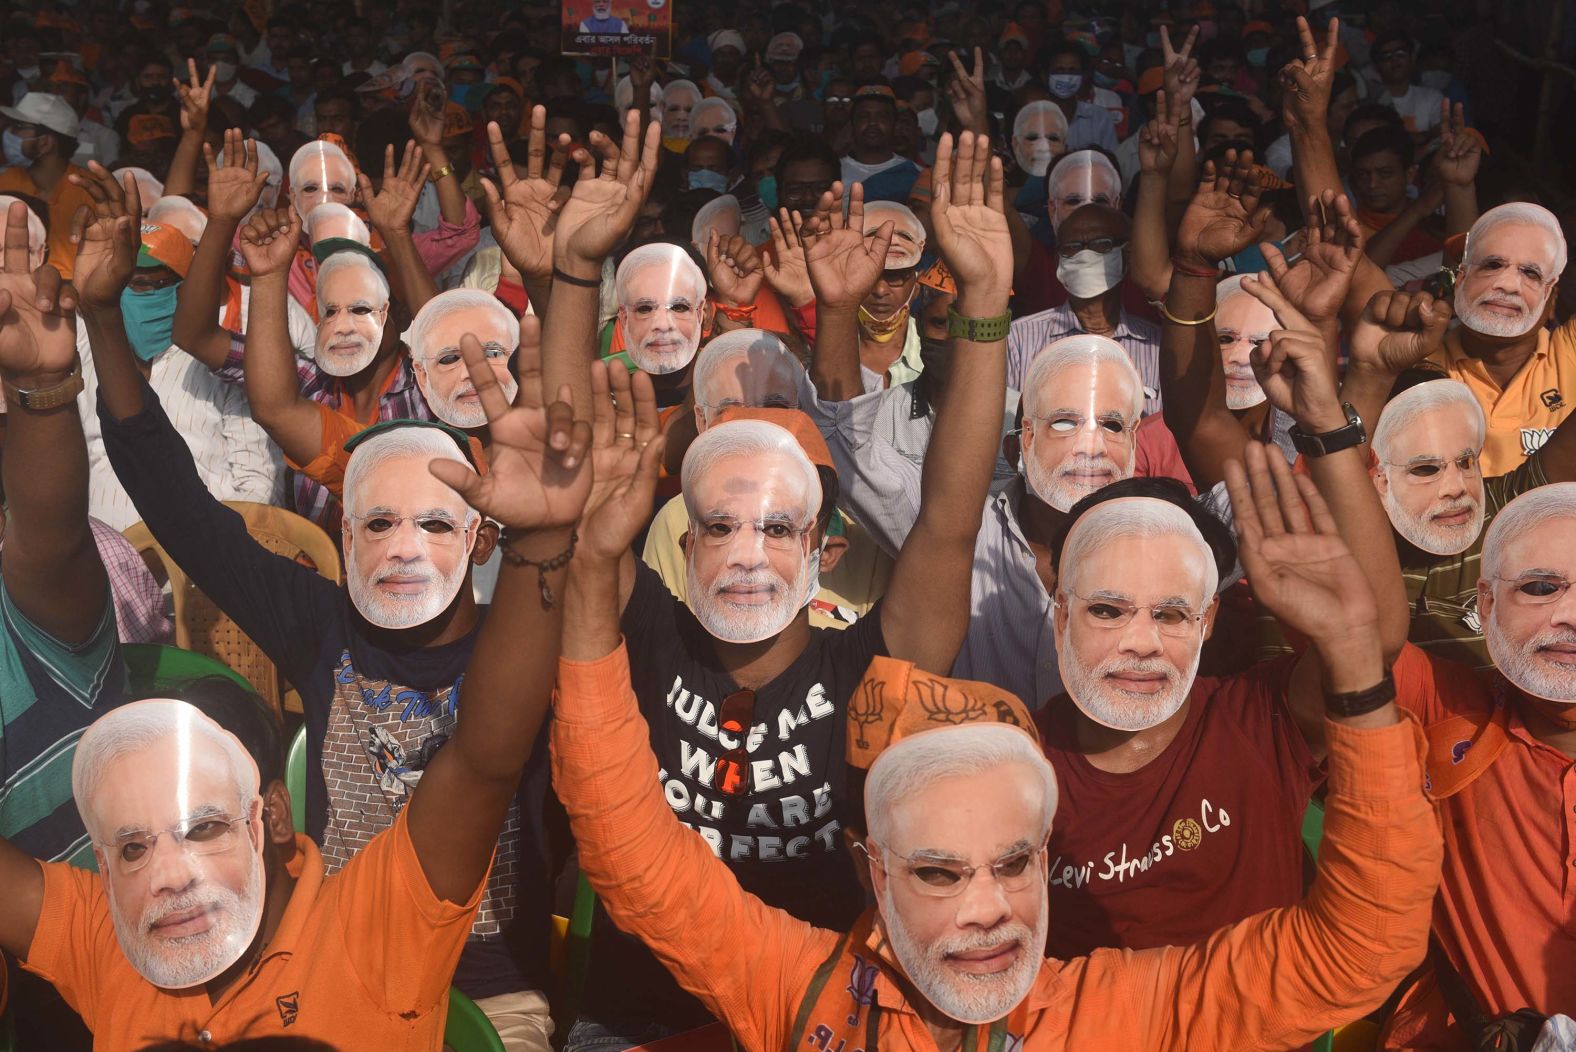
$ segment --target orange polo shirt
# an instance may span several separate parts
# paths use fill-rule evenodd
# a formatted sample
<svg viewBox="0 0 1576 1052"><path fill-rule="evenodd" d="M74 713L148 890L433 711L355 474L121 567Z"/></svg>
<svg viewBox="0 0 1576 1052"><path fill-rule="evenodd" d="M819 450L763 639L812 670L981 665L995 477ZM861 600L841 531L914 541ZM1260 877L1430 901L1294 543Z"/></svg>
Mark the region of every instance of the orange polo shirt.
<svg viewBox="0 0 1576 1052"><path fill-rule="evenodd" d="M1543 445L1576 404L1576 317L1553 331L1539 330L1538 348L1503 389L1490 376L1482 363L1464 353L1458 327L1448 332L1443 349L1429 361L1468 386L1484 410L1488 426L1486 442L1481 458L1484 476L1504 475L1516 469L1531 454Z"/></svg>
<svg viewBox="0 0 1576 1052"><path fill-rule="evenodd" d="M1507 704L1506 745L1486 770L1463 789L1438 802L1446 846L1441 886L1434 912L1434 930L1450 959L1489 1017L1527 1007L1547 1013L1576 1009L1576 761L1532 736L1518 711L1517 692L1496 672L1476 673L1464 665L1429 656L1408 644L1392 669L1400 700L1430 726L1454 717L1466 717L1465 724L1485 724L1497 703ZM1430 981L1406 999L1390 1024L1385 1049L1428 1049L1466 1045L1458 1033L1446 1040L1447 1014L1443 998ZM1474 746L1466 735L1452 750L1450 760L1459 763Z"/></svg>
<svg viewBox="0 0 1576 1052"><path fill-rule="evenodd" d="M93 207L93 200L87 192L71 183L67 176L74 173L86 178L90 173L75 165L68 165L67 171L57 183L52 194L44 195L34 182L28 169L16 165L0 171L0 193L26 193L46 202L49 212L47 262L55 267L68 281L73 275L77 248L69 241L73 219L79 206Z"/></svg>
<svg viewBox="0 0 1576 1052"><path fill-rule="evenodd" d="M1327 723L1330 769L1325 831L1318 876L1303 903L1251 916L1192 946L1136 951L1110 949L1070 961L1046 960L1014 1021L1007 1047L1029 1052L1062 1052L1067 1049L1234 1049L1295 1047L1378 1006L1425 953L1431 905L1438 881L1442 845L1434 813L1422 790L1421 734L1412 719L1367 731ZM638 710L623 645L598 662L561 661L552 733L553 777L570 817L582 867L618 927L642 939L678 980L727 1026L745 1049L784 1049L816 972L838 946L839 934L804 923L748 894L701 837L683 828L663 797L647 728ZM935 1050L936 1044L908 996L909 985L883 941L858 951L875 970L873 989L882 1010L877 1041L865 1048ZM840 972L824 989L840 989L848 973Z"/></svg>
<svg viewBox="0 0 1576 1052"><path fill-rule="evenodd" d="M64 864L43 863L46 893L26 967L53 983L93 1032L95 1050L126 1050L173 1038L223 1045L241 1038L277 1035L315 1038L342 1049L432 1050L441 1047L450 983L485 883L464 906L443 901L432 892L413 849L404 811L390 828L379 834L337 873L325 877L320 852L306 836L296 836L297 853L288 868L298 881L274 935L247 973L213 1003L204 987L171 992L152 985L129 965L117 941L104 886L99 875Z"/></svg>
<svg viewBox="0 0 1576 1052"><path fill-rule="evenodd" d="M348 399L341 409L335 409L321 403L315 403L320 421L320 452L308 464L300 465L286 457L289 466L325 488L337 499L342 498L344 476L351 456L343 447L346 441L378 422L363 423L348 413ZM484 448L475 436L468 439L472 456L480 474L486 474L487 464Z"/></svg>

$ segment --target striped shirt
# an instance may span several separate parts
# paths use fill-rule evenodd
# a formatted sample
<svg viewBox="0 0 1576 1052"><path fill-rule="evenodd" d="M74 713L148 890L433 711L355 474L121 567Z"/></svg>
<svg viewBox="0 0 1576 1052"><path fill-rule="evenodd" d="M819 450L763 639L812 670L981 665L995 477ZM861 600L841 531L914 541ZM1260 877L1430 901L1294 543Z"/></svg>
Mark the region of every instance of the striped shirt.
<svg viewBox="0 0 1576 1052"><path fill-rule="evenodd" d="M1068 302L1061 306L1017 319L1012 323L1008 337L1008 388L1020 391L1034 357L1048 344L1063 337L1085 332ZM1160 330L1155 324L1123 311L1111 337L1126 350L1145 387L1144 415L1158 413L1162 407L1158 366Z"/></svg>
<svg viewBox="0 0 1576 1052"><path fill-rule="evenodd" d="M122 534L96 519L89 519L95 544L109 580L120 642L173 644L173 624L167 612L161 587L141 557Z"/></svg>

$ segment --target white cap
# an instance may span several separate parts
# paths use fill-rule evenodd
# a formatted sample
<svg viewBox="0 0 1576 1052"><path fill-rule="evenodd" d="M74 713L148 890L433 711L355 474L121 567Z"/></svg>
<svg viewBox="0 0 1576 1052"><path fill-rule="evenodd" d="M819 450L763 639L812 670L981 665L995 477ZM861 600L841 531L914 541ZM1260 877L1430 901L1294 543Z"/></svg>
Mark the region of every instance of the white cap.
<svg viewBox="0 0 1576 1052"><path fill-rule="evenodd" d="M41 126L59 134L73 138L77 137L81 122L72 107L61 96L37 92L28 92L15 107L0 107L0 113L14 121Z"/></svg>

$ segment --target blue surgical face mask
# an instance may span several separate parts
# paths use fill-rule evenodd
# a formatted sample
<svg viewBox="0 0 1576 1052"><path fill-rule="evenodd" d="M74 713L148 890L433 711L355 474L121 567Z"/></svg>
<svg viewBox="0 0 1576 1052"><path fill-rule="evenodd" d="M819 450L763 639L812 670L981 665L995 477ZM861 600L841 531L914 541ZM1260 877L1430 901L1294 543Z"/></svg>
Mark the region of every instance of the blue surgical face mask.
<svg viewBox="0 0 1576 1052"><path fill-rule="evenodd" d="M1082 86L1083 78L1081 74L1051 74L1048 78L1048 90L1055 97L1061 99L1070 99L1077 95Z"/></svg>
<svg viewBox="0 0 1576 1052"><path fill-rule="evenodd" d="M1256 69L1261 69L1265 68L1270 48L1266 47L1249 49L1246 52L1246 59L1249 66Z"/></svg>
<svg viewBox="0 0 1576 1052"><path fill-rule="evenodd" d="M777 190L777 183L775 174L769 174L760 177L757 181L757 193L763 204L771 214L775 215L779 205Z"/></svg>
<svg viewBox="0 0 1576 1052"><path fill-rule="evenodd" d="M1251 274L1264 272L1268 270L1268 264L1258 242L1254 242L1232 257L1232 262L1235 273L1244 274ZM1291 235L1279 242L1272 242L1284 253L1285 246L1291 239Z"/></svg>
<svg viewBox="0 0 1576 1052"><path fill-rule="evenodd" d="M3 142L3 153L6 164L10 166L23 167L29 167L32 163L32 159L27 156L24 150L24 139L14 131L7 129L0 138Z"/></svg>
<svg viewBox="0 0 1576 1052"><path fill-rule="evenodd" d="M727 192L727 177L722 173L709 170L689 170L687 174L688 185L691 190L702 189L713 190L719 193Z"/></svg>
<svg viewBox="0 0 1576 1052"><path fill-rule="evenodd" d="M145 362L151 361L173 344L172 333L179 283L164 288L147 292L134 292L128 288L122 292L121 307L125 322L125 327L133 349L138 358Z"/></svg>

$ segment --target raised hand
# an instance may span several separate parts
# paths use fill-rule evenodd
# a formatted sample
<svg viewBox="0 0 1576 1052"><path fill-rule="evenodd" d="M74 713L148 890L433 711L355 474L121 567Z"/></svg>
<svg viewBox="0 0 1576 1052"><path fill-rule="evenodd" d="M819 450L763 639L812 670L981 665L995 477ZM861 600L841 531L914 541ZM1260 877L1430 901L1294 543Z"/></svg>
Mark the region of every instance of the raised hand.
<svg viewBox="0 0 1576 1052"><path fill-rule="evenodd" d="M881 226L874 237L866 237L864 227L864 197L862 185L855 183L849 195L848 215L844 217L842 184L839 180L820 198L815 213L800 227L800 237L805 249L808 273L819 307L830 310L855 310L870 293L883 272L895 225L890 219Z"/></svg>
<svg viewBox="0 0 1576 1052"><path fill-rule="evenodd" d="M526 280L547 280L552 273L554 236L560 211L569 197L569 190L561 185L568 144L554 145L550 157L545 134L546 107L533 106L528 144L526 178L517 177L503 135L495 121L488 124L489 149L498 175L498 185L487 179L482 179L489 221L503 254Z"/></svg>
<svg viewBox="0 0 1576 1052"><path fill-rule="evenodd" d="M1218 169L1214 161L1205 162L1199 187L1182 219L1177 236L1177 254L1199 266L1210 268L1241 251L1262 237L1271 210L1258 204L1261 191L1251 151L1227 150Z"/></svg>
<svg viewBox="0 0 1576 1052"><path fill-rule="evenodd" d="M81 206L73 218L71 237L77 248L73 283L84 310L117 306L134 270L141 243L142 209L139 190L132 173L122 173L122 183L96 161L89 163L88 175L69 174L71 182L88 193L93 202L91 206Z"/></svg>
<svg viewBox="0 0 1576 1052"><path fill-rule="evenodd" d="M1279 622L1315 640L1332 634L1377 633L1378 609L1366 577L1342 538L1331 514L1310 475L1293 475L1282 454L1251 441L1245 445L1245 464L1231 459L1225 465L1225 481L1232 505L1240 560L1256 598Z"/></svg>
<svg viewBox="0 0 1576 1052"><path fill-rule="evenodd" d="M1440 183L1446 186L1469 187L1474 185L1481 159L1481 141L1465 124L1463 104L1457 103L1452 106L1447 98L1441 102L1440 142L1432 163L1432 168Z"/></svg>
<svg viewBox="0 0 1576 1052"><path fill-rule="evenodd" d="M1349 350L1352 365L1387 374L1397 374L1420 363L1441 350L1452 313L1449 303L1423 292L1381 291L1373 296L1350 333Z"/></svg>
<svg viewBox="0 0 1576 1052"><path fill-rule="evenodd" d="M1267 339L1252 351L1251 362L1255 375L1269 402L1278 410L1290 416L1309 433L1320 433L1340 428L1346 422L1337 391L1334 367L1334 352L1320 328L1284 296L1268 273L1245 276L1240 287L1273 311L1282 328L1269 333Z"/></svg>
<svg viewBox="0 0 1576 1052"><path fill-rule="evenodd" d="M664 437L660 431L654 390L648 373L631 374L621 364L598 361L592 364L592 388L595 413L592 428L592 458L595 482L586 503L580 532L582 549L589 556L606 561L621 560L650 519Z"/></svg>
<svg viewBox="0 0 1576 1052"><path fill-rule="evenodd" d="M358 174L362 200L365 204L369 219L387 238L390 233L408 231L414 212L431 169L419 144L407 141L399 167L395 169L393 144L386 146L384 172L381 190L375 194L370 179L364 172Z"/></svg>
<svg viewBox="0 0 1576 1052"><path fill-rule="evenodd" d="M253 280L288 271L294 259L298 246L301 221L293 206L287 205L279 208L259 210L242 229L240 237L240 248Z"/></svg>
<svg viewBox="0 0 1576 1052"><path fill-rule="evenodd" d="M754 65L746 77L744 84L746 100L760 107L775 105L775 87L771 72L762 63L761 56L757 54L754 61Z"/></svg>
<svg viewBox="0 0 1576 1052"><path fill-rule="evenodd" d="M210 217L238 222L245 218L255 206L267 184L268 173L259 171L255 141L244 137L239 129L232 128L225 131L223 148L226 164L220 168L212 147L205 143L203 149L208 171L208 208Z"/></svg>
<svg viewBox="0 0 1576 1052"><path fill-rule="evenodd" d="M568 426L572 434L568 441L554 442L556 426L568 423L570 392L565 385L551 409L543 404L540 365L540 324L533 315L521 319L521 344L515 360L520 390L511 406L476 336L468 334L461 338L460 350L489 425L488 473L480 476L457 462L435 458L428 466L432 474L460 494L470 506L509 529L544 529L571 526L578 521L593 487L591 466L584 454L589 438L589 426L583 421Z"/></svg>
<svg viewBox="0 0 1576 1052"><path fill-rule="evenodd" d="M205 78L199 79L195 59L187 59L189 83L183 83L178 77L172 80L181 105L180 123L183 131L201 135L206 131L216 75L216 68L210 67Z"/></svg>
<svg viewBox="0 0 1576 1052"><path fill-rule="evenodd" d="M20 201L12 201L5 216L3 263L0 267L0 375L22 387L33 386L29 378L49 376L58 379L69 371L76 360L75 315L62 301L64 286L59 272L47 264L30 273L29 267L28 208Z"/></svg>
<svg viewBox="0 0 1576 1052"><path fill-rule="evenodd" d="M650 98L650 90L656 78L655 61L651 55L642 55L631 58L629 74L632 88L635 89L633 97L637 106L641 102Z"/></svg>
<svg viewBox="0 0 1576 1052"><path fill-rule="evenodd" d="M799 231L803 221L796 213L780 207L778 217L769 219L773 248L773 255L765 261L765 277L776 293L793 308L802 307L815 299L815 293L810 280L804 249L800 240Z"/></svg>
<svg viewBox="0 0 1576 1052"><path fill-rule="evenodd" d="M1328 110L1336 64L1339 24L1338 19L1330 18L1323 51L1316 44L1307 18L1298 15L1297 24L1301 58L1288 63L1281 69L1282 95L1282 117L1288 131L1327 129Z"/></svg>
<svg viewBox="0 0 1576 1052"><path fill-rule="evenodd" d="M598 131L590 134L590 149L576 147L570 158L581 168L571 194L560 210L554 239L555 265L571 264L575 270L567 271L583 278L599 272L603 261L628 237L655 179L661 142L660 123L652 121L642 141L639 114L633 109L626 115L621 146ZM601 171L593 178L593 150L600 157Z"/></svg>
<svg viewBox="0 0 1576 1052"><path fill-rule="evenodd" d="M408 115L408 125L417 143L424 147L441 147L446 99L441 83L420 82Z"/></svg>
<svg viewBox="0 0 1576 1052"><path fill-rule="evenodd" d="M957 51L949 51L948 58L955 72L946 89L948 100L963 129L982 135L988 135L989 127L982 49L975 47L974 52L973 72L966 71Z"/></svg>
<svg viewBox="0 0 1576 1052"><path fill-rule="evenodd" d="M756 303L765 276L760 254L740 234L724 238L714 229L709 235L706 251L708 279L721 302L731 307L743 307Z"/></svg>
<svg viewBox="0 0 1576 1052"><path fill-rule="evenodd" d="M991 154L989 138L965 131L960 135L955 154L950 133L942 134L934 166L931 220L939 253L957 282L960 299L978 299L993 303L998 299L1004 311L1012 288L1013 257L1010 233L1005 214L1002 162Z"/></svg>
<svg viewBox="0 0 1576 1052"><path fill-rule="evenodd" d="M1169 175L1176 161L1180 126L1181 107L1176 99L1161 88L1156 94L1157 116L1145 124L1140 130L1138 141L1140 168L1142 172Z"/></svg>
<svg viewBox="0 0 1576 1052"><path fill-rule="evenodd" d="M1167 95L1179 105L1179 112L1187 112L1200 83L1201 73L1199 63L1191 55L1199 36L1199 26L1193 25L1180 51L1173 49L1168 28L1164 26L1160 28L1164 73L1163 88Z"/></svg>
<svg viewBox="0 0 1576 1052"><path fill-rule="evenodd" d="M1326 188L1322 195L1309 197L1303 257L1294 264L1289 264L1278 247L1268 242L1261 246L1270 273L1284 296L1312 321L1322 324L1335 319L1344 303L1363 250L1363 233L1346 197Z"/></svg>

